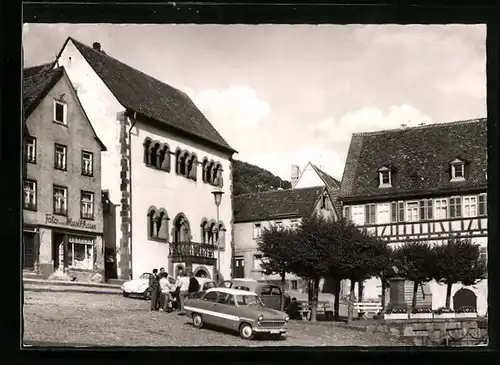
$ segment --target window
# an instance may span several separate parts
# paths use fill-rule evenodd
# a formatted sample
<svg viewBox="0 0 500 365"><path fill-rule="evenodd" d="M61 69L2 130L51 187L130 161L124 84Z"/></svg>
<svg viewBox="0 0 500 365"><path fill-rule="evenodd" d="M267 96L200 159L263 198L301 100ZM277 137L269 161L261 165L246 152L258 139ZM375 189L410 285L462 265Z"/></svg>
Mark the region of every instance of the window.
<svg viewBox="0 0 500 365"><path fill-rule="evenodd" d="M259 271L263 270L262 269L261 267L262 261L262 255L260 254L256 254L258 255L254 255L253 260L253 269Z"/></svg>
<svg viewBox="0 0 500 365"><path fill-rule="evenodd" d="M275 224L276 228L281 229L283 228L283 224L282 221L275 221Z"/></svg>
<svg viewBox="0 0 500 365"><path fill-rule="evenodd" d="M294 230L298 228L299 226L299 220L297 219L292 219L290 223L292 231L293 230Z"/></svg>
<svg viewBox="0 0 500 365"><path fill-rule="evenodd" d="M360 226L365 224L365 222L364 213L365 213L363 205L354 205L356 206L351 206L351 211L352 221L355 225L359 225Z"/></svg>
<svg viewBox="0 0 500 365"><path fill-rule="evenodd" d="M478 197L478 212L479 216L483 216L487 215L487 194L480 194Z"/></svg>
<svg viewBox="0 0 500 365"><path fill-rule="evenodd" d="M298 289L298 281L296 280L292 280L291 283L291 290L293 291L297 291Z"/></svg>
<svg viewBox="0 0 500 365"><path fill-rule="evenodd" d="M53 108L53 120L54 122L62 124L67 125L67 104L63 102L55 100L54 99Z"/></svg>
<svg viewBox="0 0 500 365"><path fill-rule="evenodd" d="M419 204L420 208L420 220L429 220L433 219L433 200L431 199L427 199L425 200L420 200Z"/></svg>
<svg viewBox="0 0 500 365"><path fill-rule="evenodd" d="M261 288L261 290L260 295L271 295L271 287L269 286L265 286Z"/></svg>
<svg viewBox="0 0 500 365"><path fill-rule="evenodd" d="M57 144L55 144L55 158L54 165L56 169L62 170L66 170L67 168L67 147L63 145Z"/></svg>
<svg viewBox="0 0 500 365"><path fill-rule="evenodd" d="M453 181L457 181L464 180L465 178L465 166L464 162L459 159L455 159L450 163L451 167L451 180Z"/></svg>
<svg viewBox="0 0 500 365"><path fill-rule="evenodd" d="M377 205L377 223L380 224L385 224L390 223L390 211L391 205L388 203L380 203L378 204Z"/></svg>
<svg viewBox="0 0 500 365"><path fill-rule="evenodd" d="M365 214L366 224L374 224L376 220L376 215L375 211L376 207L376 204L369 204L365 205Z"/></svg>
<svg viewBox="0 0 500 365"><path fill-rule="evenodd" d="M212 302L217 302L218 292L214 291L207 293L204 298L204 300Z"/></svg>
<svg viewBox="0 0 500 365"><path fill-rule="evenodd" d="M398 221L400 222L404 222L405 220L405 203L401 201L402 202L398 202L398 212L399 210Z"/></svg>
<svg viewBox="0 0 500 365"><path fill-rule="evenodd" d="M254 224L253 234L253 238L256 239L260 238L261 237L261 233L262 229L261 228L261 224L259 223L255 223L257 224Z"/></svg>
<svg viewBox="0 0 500 365"><path fill-rule="evenodd" d="M406 220L409 222L414 222L419 220L419 209L418 202L407 202L406 207Z"/></svg>
<svg viewBox="0 0 500 365"><path fill-rule="evenodd" d="M458 218L462 216L461 211L462 206L461 205L461 197L454 197L449 199L450 200L449 204L450 206L449 213L449 217L452 218Z"/></svg>
<svg viewBox="0 0 500 365"><path fill-rule="evenodd" d="M67 188L65 187L58 186L54 186L53 191L54 207L53 205L54 214L65 215L67 215Z"/></svg>
<svg viewBox="0 0 500 365"><path fill-rule="evenodd" d="M327 209L327 195L325 194L323 194L321 202L321 209Z"/></svg>
<svg viewBox="0 0 500 365"><path fill-rule="evenodd" d="M391 205L391 222L393 223L397 223L398 221L398 209L397 202L392 202Z"/></svg>
<svg viewBox="0 0 500 365"><path fill-rule="evenodd" d="M73 268L88 270L92 270L94 265L94 247L92 239L85 239L77 237L71 238L71 236L68 240L69 245L68 260L69 266Z"/></svg>
<svg viewBox="0 0 500 365"><path fill-rule="evenodd" d="M271 287L271 295L281 296L281 291L279 287Z"/></svg>
<svg viewBox="0 0 500 365"><path fill-rule="evenodd" d="M349 206L344 206L344 215L345 219L349 221L352 220L351 213L351 207Z"/></svg>
<svg viewBox="0 0 500 365"><path fill-rule="evenodd" d="M25 144L25 158L26 162L32 163L36 163L36 138L30 137L26 137Z"/></svg>
<svg viewBox="0 0 500 365"><path fill-rule="evenodd" d="M466 217L473 217L477 216L477 197L475 196L467 196L463 197L463 216Z"/></svg>
<svg viewBox="0 0 500 365"><path fill-rule="evenodd" d="M379 176L379 187L390 187L392 186L391 175L391 171L386 167L384 166L378 170Z"/></svg>
<svg viewBox="0 0 500 365"><path fill-rule="evenodd" d="M435 202L435 218L438 219L445 219L448 217L447 214L447 200L445 199L436 199Z"/></svg>
<svg viewBox="0 0 500 365"><path fill-rule="evenodd" d="M81 218L84 219L93 219L94 217L94 193L82 191L81 194Z"/></svg>
<svg viewBox="0 0 500 365"><path fill-rule="evenodd" d="M92 176L93 174L93 153L86 151L82 150L82 175L88 176Z"/></svg>
<svg viewBox="0 0 500 365"><path fill-rule="evenodd" d="M487 262L487 247L483 247L485 246L479 248L480 252L480 258L486 261L484 262Z"/></svg>
<svg viewBox="0 0 500 365"><path fill-rule="evenodd" d="M32 180L25 180L23 186L24 193L23 204L24 209L32 210L36 210L37 206L36 204L37 196L37 186L36 181Z"/></svg>

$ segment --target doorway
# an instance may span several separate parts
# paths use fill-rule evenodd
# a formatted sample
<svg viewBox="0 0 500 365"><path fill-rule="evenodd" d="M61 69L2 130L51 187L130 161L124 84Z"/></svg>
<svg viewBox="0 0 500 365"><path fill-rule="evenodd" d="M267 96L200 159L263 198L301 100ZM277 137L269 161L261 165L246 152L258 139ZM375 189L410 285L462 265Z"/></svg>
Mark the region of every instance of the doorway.
<svg viewBox="0 0 500 365"><path fill-rule="evenodd" d="M63 250L64 248L64 237L65 235L61 233L53 232L52 237L52 258L54 266L54 270L58 269L60 265L60 245L63 245ZM64 258L63 261L64 263Z"/></svg>
<svg viewBox="0 0 500 365"><path fill-rule="evenodd" d="M32 270L34 269L35 257L35 233L30 233L24 232L23 235L23 269Z"/></svg>
<svg viewBox="0 0 500 365"><path fill-rule="evenodd" d="M236 257L235 260L235 268L234 277L237 278L244 278L245 275L244 270L244 257Z"/></svg>

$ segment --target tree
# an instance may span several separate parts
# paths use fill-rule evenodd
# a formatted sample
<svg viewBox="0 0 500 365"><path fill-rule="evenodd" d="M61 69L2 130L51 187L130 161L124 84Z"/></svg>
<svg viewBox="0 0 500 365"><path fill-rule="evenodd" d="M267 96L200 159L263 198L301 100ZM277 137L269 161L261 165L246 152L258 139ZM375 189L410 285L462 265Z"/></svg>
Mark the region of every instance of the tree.
<svg viewBox="0 0 500 365"><path fill-rule="evenodd" d="M432 279L435 273L434 262L435 256L435 252L428 243L417 241L407 242L395 250L394 255L395 266L400 270L400 274L406 279L413 282L412 310L416 307L418 287Z"/></svg>
<svg viewBox="0 0 500 365"><path fill-rule="evenodd" d="M449 308L453 283L461 283L466 286L473 285L486 278L487 264L485 260L481 257L479 244L474 244L470 238L451 237L444 245L438 245L434 247L435 255L435 265L434 279L439 282L447 285L445 308Z"/></svg>
<svg viewBox="0 0 500 365"><path fill-rule="evenodd" d="M281 281L281 310L284 311L284 303L285 281L286 273L290 271L290 266L292 262L294 250L293 249L295 237L293 231L289 228L283 228L273 225L269 228L264 228L262 232L261 239L257 242L258 250L262 253L263 257L261 267L265 275L279 274Z"/></svg>
<svg viewBox="0 0 500 365"><path fill-rule="evenodd" d="M385 309L386 295L386 290L389 286L389 282L391 278L395 276L395 272L392 268L394 264L394 250L388 245L386 246L387 252L387 260L386 264L384 268L381 272L379 277L381 281L381 286L382 294L381 299L382 311L386 310Z"/></svg>
<svg viewBox="0 0 500 365"><path fill-rule="evenodd" d="M330 228L331 221L315 214L310 217L303 218L298 228L294 233L295 238L293 241L293 257L290 268L293 273L308 280L312 289L311 304L311 321L316 321L316 316L318 297L319 283L321 278L327 274L329 267L327 260L327 248L330 244L328 232Z"/></svg>

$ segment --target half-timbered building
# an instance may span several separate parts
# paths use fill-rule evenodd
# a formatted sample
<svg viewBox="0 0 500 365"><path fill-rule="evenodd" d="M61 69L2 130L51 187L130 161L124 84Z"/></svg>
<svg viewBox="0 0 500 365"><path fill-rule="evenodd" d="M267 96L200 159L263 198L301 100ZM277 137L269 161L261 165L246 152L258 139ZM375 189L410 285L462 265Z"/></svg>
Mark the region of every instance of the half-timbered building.
<svg viewBox="0 0 500 365"><path fill-rule="evenodd" d="M343 216L392 245L396 245L413 240L426 241L436 244L442 243L452 235L470 238L481 246L482 255L487 255L487 119L470 120L427 125L368 133L353 133L347 158L339 196L343 206ZM431 281L419 290L418 304L432 303L434 309L445 305L446 286ZM487 309L487 279L465 289L476 293L478 312L484 314ZM379 279L372 278L364 283L364 297L376 297L382 293ZM413 283L407 283L405 289L407 301L411 301ZM463 287L456 283L453 287L452 298L455 292Z"/></svg>

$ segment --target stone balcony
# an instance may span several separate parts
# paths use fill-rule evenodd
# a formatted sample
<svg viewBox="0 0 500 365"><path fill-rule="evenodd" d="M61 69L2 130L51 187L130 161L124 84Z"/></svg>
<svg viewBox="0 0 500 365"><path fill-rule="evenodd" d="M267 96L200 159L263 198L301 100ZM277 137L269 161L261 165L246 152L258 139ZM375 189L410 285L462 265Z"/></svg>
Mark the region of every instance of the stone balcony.
<svg viewBox="0 0 500 365"><path fill-rule="evenodd" d="M169 256L172 260L172 262L188 262L200 264L211 265L215 265L216 259L216 246L211 244L207 244L192 242L171 242L169 245Z"/></svg>

